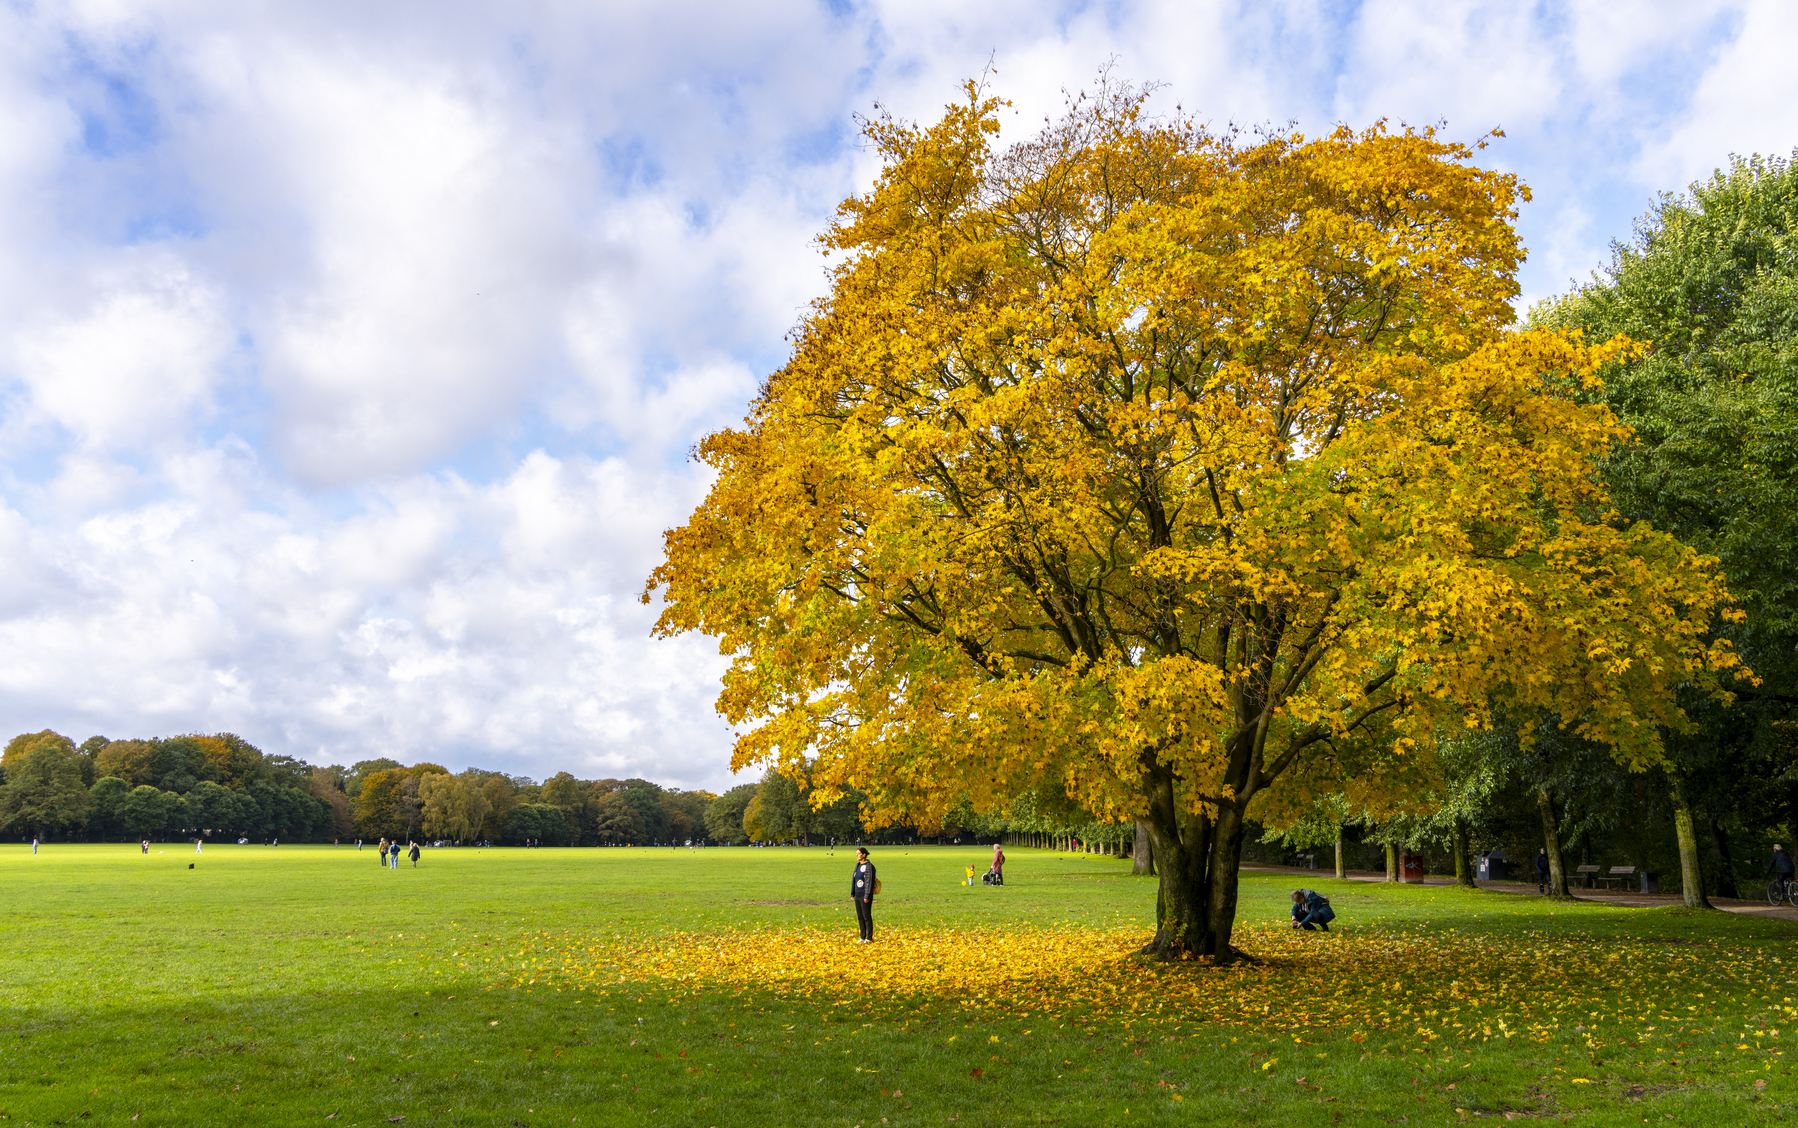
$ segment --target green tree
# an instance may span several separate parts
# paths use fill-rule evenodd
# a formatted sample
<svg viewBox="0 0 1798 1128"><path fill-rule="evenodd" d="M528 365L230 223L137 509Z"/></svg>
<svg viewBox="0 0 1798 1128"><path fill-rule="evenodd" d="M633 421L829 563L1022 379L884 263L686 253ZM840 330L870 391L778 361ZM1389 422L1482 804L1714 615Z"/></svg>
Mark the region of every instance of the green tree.
<svg viewBox="0 0 1798 1128"><path fill-rule="evenodd" d="M64 738L58 741L44 740L32 742L6 766L6 782L0 786L0 824L41 836L73 832L85 824L90 797L81 780L81 772L72 743Z"/></svg>
<svg viewBox="0 0 1798 1128"><path fill-rule="evenodd" d="M619 792L610 792L602 796L595 804L594 831L597 841L611 845L641 843L646 840L646 828L638 808L632 804Z"/></svg>
<svg viewBox="0 0 1798 1128"><path fill-rule="evenodd" d="M98 779L89 789L88 827L91 833L103 839L123 830L122 809L131 787L125 780L109 776Z"/></svg>
<svg viewBox="0 0 1798 1128"><path fill-rule="evenodd" d="M540 803L524 803L514 807L508 816L505 826L505 840L518 845L532 839L548 845L562 845L566 838L566 828L561 810L552 805Z"/></svg>
<svg viewBox="0 0 1798 1128"><path fill-rule="evenodd" d="M584 840L583 831L591 828L592 817L588 807L591 796L591 784L577 779L567 771L560 771L542 784L541 801L556 807L562 812L564 824L571 840L577 844Z"/></svg>
<svg viewBox="0 0 1798 1128"><path fill-rule="evenodd" d="M670 788L664 794L664 808L668 813L668 831L671 842L683 842L706 835L706 816L711 803L717 797L706 791L688 791Z"/></svg>
<svg viewBox="0 0 1798 1128"><path fill-rule="evenodd" d="M236 792L213 781L202 781L187 793L188 815L193 821L197 830L208 833L215 832L224 833L242 830Z"/></svg>
<svg viewBox="0 0 1798 1128"><path fill-rule="evenodd" d="M91 788L100 776L96 771L98 752L110 742L105 736L96 735L85 740L77 749L77 755L82 770L84 785Z"/></svg>
<svg viewBox="0 0 1798 1128"><path fill-rule="evenodd" d="M622 786L616 793L636 810L644 825L643 837L640 841L660 843L669 838L669 814L664 802L666 792L662 787L647 780L633 778L622 781Z"/></svg>
<svg viewBox="0 0 1798 1128"><path fill-rule="evenodd" d="M171 815L171 796L150 785L140 785L133 788L120 804L119 817L121 825L130 833L141 838L156 837L168 826Z"/></svg>
<svg viewBox="0 0 1798 1128"><path fill-rule="evenodd" d="M759 792L759 784L750 783L734 786L712 801L707 810L704 821L708 839L717 844L736 844L749 841L744 825L744 815L747 807Z"/></svg>
<svg viewBox="0 0 1798 1128"><path fill-rule="evenodd" d="M1798 778L1775 730L1798 710L1798 169L1790 160L1741 157L1683 194L1664 194L1626 243L1615 244L1610 265L1587 284L1531 310L1535 325L1582 331L1594 340L1623 334L1652 347L1607 369L1600 396L1633 433L1603 464L1609 494L1621 513L1663 529L1718 560L1745 618L1719 627L1761 679L1759 686L1737 686L1733 709L1689 692L1682 697L1695 727L1669 741L1673 755L1666 771L1688 906L1703 903L1701 836L1711 837L1723 863L1730 854L1718 808L1742 807L1742 822L1798 826ZM1769 803L1760 781L1778 782L1776 802Z"/></svg>

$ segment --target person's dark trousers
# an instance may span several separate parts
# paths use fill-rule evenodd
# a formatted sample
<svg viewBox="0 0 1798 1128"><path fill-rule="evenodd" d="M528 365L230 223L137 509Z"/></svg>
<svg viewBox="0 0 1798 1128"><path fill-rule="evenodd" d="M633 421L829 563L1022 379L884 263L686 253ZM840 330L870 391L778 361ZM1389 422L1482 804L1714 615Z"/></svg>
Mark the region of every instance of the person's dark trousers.
<svg viewBox="0 0 1798 1128"><path fill-rule="evenodd" d="M871 906L871 900L855 899L854 901L861 939L865 941L873 941L873 922Z"/></svg>

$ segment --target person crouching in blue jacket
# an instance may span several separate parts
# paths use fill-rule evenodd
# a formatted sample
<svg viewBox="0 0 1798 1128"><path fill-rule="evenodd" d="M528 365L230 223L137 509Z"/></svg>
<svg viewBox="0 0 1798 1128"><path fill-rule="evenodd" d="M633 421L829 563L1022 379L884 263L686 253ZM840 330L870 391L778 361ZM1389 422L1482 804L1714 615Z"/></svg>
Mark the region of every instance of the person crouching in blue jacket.
<svg viewBox="0 0 1798 1128"><path fill-rule="evenodd" d="M1292 927L1313 930L1318 928L1329 932L1329 923L1335 916L1327 898L1315 891L1301 888L1292 892Z"/></svg>

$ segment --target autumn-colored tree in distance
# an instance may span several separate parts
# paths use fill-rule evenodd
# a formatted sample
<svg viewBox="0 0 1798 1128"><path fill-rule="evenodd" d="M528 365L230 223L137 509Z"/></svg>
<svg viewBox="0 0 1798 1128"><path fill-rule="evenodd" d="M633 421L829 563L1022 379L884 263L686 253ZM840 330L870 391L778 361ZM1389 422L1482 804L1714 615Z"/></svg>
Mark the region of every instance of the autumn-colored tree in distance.
<svg viewBox="0 0 1798 1128"><path fill-rule="evenodd" d="M1658 727L1681 725L1674 684L1717 685L1734 656L1703 633L1729 602L1711 561L1648 527L1617 521L1592 469L1619 431L1609 411L1575 395L1627 341L1589 347L1573 336L1509 331L1520 248L1511 223L1521 187L1429 129L1339 129L1321 138L1210 132L1187 119L1150 119L1137 92L1105 85L1028 143L998 148L1000 103L975 85L929 127L875 119L866 132L886 163L871 192L846 201L821 243L836 259L828 295L816 303L743 427L710 435L697 451L718 477L687 525L672 531L644 598L663 594L659 633L709 632L732 659L717 706L741 730L732 766L768 762L811 775L816 802L859 788L868 821L935 823L961 799L987 811L1030 789L1059 788L1090 811L1147 821L1159 866L1158 955L1229 959L1244 818L1332 791L1397 792L1432 772L1435 727L1548 714L1640 765L1662 757Z"/></svg>

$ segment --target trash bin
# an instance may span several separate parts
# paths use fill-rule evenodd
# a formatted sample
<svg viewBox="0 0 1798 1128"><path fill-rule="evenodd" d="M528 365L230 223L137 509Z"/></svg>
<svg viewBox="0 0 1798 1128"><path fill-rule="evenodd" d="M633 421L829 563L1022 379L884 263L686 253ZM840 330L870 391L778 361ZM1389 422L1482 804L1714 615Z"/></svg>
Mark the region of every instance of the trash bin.
<svg viewBox="0 0 1798 1128"><path fill-rule="evenodd" d="M1315 854L1301 855L1302 864L1309 870L1317 870L1317 864Z"/></svg>
<svg viewBox="0 0 1798 1128"><path fill-rule="evenodd" d="M1508 879L1507 858L1503 851L1495 849L1481 854L1478 860L1477 874L1478 880L1501 881Z"/></svg>
<svg viewBox="0 0 1798 1128"><path fill-rule="evenodd" d="M1659 893L1658 882L1658 872L1650 871L1638 871L1640 879L1640 892L1647 894Z"/></svg>
<svg viewBox="0 0 1798 1128"><path fill-rule="evenodd" d="M1403 857L1402 866L1402 881L1406 883L1422 884L1424 880L1424 873L1423 858L1408 853Z"/></svg>

